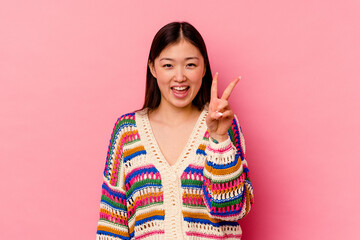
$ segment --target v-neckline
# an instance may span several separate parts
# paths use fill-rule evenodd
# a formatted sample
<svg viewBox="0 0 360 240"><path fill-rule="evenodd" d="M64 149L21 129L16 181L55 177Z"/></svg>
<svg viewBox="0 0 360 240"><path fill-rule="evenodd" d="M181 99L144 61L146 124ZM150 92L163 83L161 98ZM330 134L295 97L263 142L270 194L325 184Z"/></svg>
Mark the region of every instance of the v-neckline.
<svg viewBox="0 0 360 240"><path fill-rule="evenodd" d="M189 156L190 156L192 151L194 151L198 148L199 142L203 137L198 135L205 134L207 129L205 120L207 113L207 106L205 106L197 120L187 141L179 156L177 157L176 162L171 166L166 159L161 151L152 129L149 119L148 114L148 109L145 109L136 113L137 115L136 119L140 120L139 130L140 138L144 140L144 144L145 150L149 153L153 154L157 161L153 163L163 169L173 169L174 171L179 173L180 168L184 170L188 163Z"/></svg>

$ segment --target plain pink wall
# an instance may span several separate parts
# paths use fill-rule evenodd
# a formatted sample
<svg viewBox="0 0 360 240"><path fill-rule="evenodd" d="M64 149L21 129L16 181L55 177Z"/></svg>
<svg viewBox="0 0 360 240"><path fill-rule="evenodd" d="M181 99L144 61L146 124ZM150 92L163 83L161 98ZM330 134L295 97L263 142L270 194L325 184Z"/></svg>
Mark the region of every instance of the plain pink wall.
<svg viewBox="0 0 360 240"><path fill-rule="evenodd" d="M58 1L38 0L34 1L2 1L0 8L0 182L1 189L0 208L0 239L95 239L100 199L102 176L110 133L118 116L143 106L146 61L153 36L160 27L172 21L189 21L201 32L207 45L213 72L218 71L221 89L238 74L243 77L231 97L231 103L240 120L246 138L247 156L255 193L255 203L251 212L243 221L244 239L328 239L360 239L359 221L360 119L360 63L360 30L359 26L360 4L359 0L347 1L289 1L285 0L265 1L227 1L225 5L216 1L173 1L67 0Z"/></svg>

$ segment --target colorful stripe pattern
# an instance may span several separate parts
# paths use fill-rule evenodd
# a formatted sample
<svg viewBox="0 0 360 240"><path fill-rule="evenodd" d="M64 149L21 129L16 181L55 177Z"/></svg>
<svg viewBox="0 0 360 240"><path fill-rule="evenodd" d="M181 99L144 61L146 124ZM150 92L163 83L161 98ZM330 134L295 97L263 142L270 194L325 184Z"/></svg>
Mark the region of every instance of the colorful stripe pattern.
<svg viewBox="0 0 360 240"><path fill-rule="evenodd" d="M212 140L205 151L208 156L205 163L204 172L204 181L203 190L205 203L212 216L225 221L235 221L242 218L248 213L253 202L253 189L249 177L249 173L246 160L245 159L245 146L243 142L243 137L236 118L234 118L231 129L229 129L229 140L219 144L212 143ZM234 146L236 151L235 155L232 154L232 148L229 148L230 139Z"/></svg>
<svg viewBox="0 0 360 240"><path fill-rule="evenodd" d="M245 145L241 130L238 126L237 120L235 117L229 133L230 138L224 142L216 144L209 139L207 130L201 140L201 144L194 150L194 161L185 168L180 177L182 206L175 206L182 209L183 224L178 224L183 227L183 235L188 239L241 239L241 228L238 221L248 213L253 202L253 192L248 172L247 163L245 159ZM100 206L100 216L97 232L97 240L122 239L163 239L165 232L165 216L164 197L161 174L152 162L155 159L147 159L148 154L139 135L134 112L122 116L116 121L111 137L104 172L104 182L102 186L102 194Z"/></svg>

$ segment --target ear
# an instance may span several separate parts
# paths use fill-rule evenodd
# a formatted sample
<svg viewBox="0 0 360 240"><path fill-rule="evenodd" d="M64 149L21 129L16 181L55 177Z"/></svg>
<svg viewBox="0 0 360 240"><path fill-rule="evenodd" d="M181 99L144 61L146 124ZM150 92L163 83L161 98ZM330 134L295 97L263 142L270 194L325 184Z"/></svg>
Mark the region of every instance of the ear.
<svg viewBox="0 0 360 240"><path fill-rule="evenodd" d="M203 77L204 77L206 72L206 68L204 68Z"/></svg>
<svg viewBox="0 0 360 240"><path fill-rule="evenodd" d="M150 71L154 78L158 78L156 76L155 66L154 68L154 63L149 60L148 64Z"/></svg>

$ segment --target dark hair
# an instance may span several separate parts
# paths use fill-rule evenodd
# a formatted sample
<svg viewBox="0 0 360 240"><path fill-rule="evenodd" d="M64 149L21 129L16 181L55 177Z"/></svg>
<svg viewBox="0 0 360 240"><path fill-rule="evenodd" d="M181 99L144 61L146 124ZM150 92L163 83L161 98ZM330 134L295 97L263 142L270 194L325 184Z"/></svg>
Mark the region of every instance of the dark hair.
<svg viewBox="0 0 360 240"><path fill-rule="evenodd" d="M148 62L154 63L154 60L159 56L163 49L167 47L168 45L176 43L183 39L185 39L198 48L204 59L205 67L206 71L204 76L202 79L202 84L192 103L200 110L201 110L206 103L210 101L210 92L212 81L212 76L207 52L205 43L199 32L190 24L186 22L171 22L163 27L158 31L153 39L149 55ZM144 105L142 109L146 108L153 109L159 106L161 98L161 93L156 79L151 72L148 63L147 70L147 75Z"/></svg>

